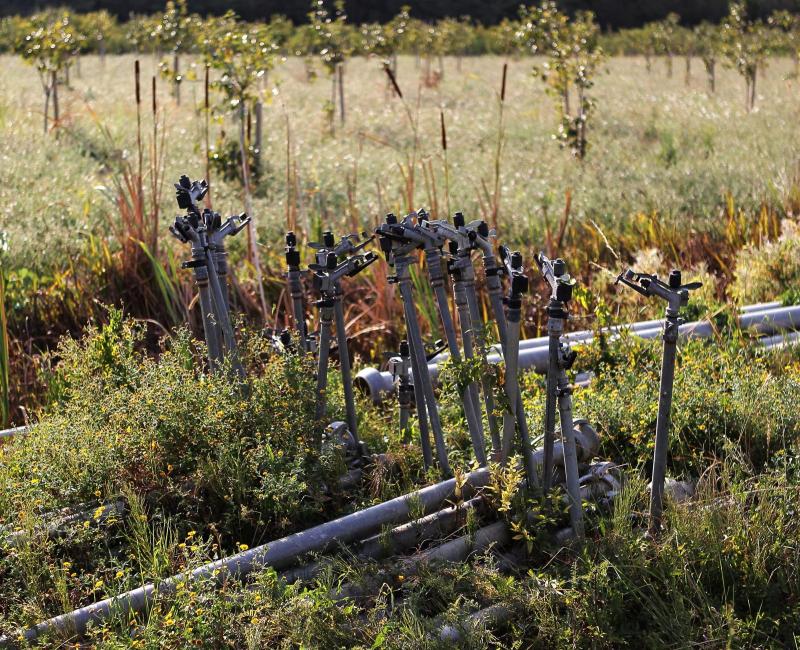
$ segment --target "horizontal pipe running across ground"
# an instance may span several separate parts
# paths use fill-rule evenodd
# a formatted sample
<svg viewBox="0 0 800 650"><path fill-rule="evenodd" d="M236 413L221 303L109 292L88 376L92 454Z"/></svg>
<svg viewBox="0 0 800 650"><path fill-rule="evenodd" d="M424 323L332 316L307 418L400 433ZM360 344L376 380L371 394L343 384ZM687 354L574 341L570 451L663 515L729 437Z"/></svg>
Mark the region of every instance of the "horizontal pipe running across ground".
<svg viewBox="0 0 800 650"><path fill-rule="evenodd" d="M188 581L208 579L220 585L231 579L242 579L253 571L268 566L278 569L290 567L301 557L312 552L322 552L378 533L384 526L405 523L412 518L412 509L426 514L440 509L455 495L456 479L445 481L274 541L267 544L202 566L192 571L179 574L158 583L152 583L45 621L25 631L22 636L28 643L48 634L83 635L91 622L100 622L118 614L124 616L134 612L144 611L158 594L173 593L178 584ZM489 479L489 469L483 468L467 474L462 496L468 497L477 489L486 485ZM0 646L8 646L13 642L11 637L1 637Z"/></svg>
<svg viewBox="0 0 800 650"><path fill-rule="evenodd" d="M738 327L770 338L781 332L789 332L800 329L800 306L780 307L771 307L761 310L752 306L750 310L744 309L738 320ZM357 375L356 384L360 389L371 397L374 403L379 403L391 396L394 391L394 381L391 373L373 368L364 368ZM542 372L546 371L548 360L548 338L538 338L520 342L518 365L520 370L528 369ZM645 339L655 338L661 335L663 328L663 320L639 322L629 326L616 326L607 330L613 337L625 330ZM715 325L707 320L683 324L679 331L682 338L710 338L717 329ZM571 345L591 343L593 334L590 330L565 335L563 339ZM428 365L429 373L433 380L437 380L439 369L437 361L442 357L438 357ZM496 351L486 357L490 364L502 362L502 355Z"/></svg>

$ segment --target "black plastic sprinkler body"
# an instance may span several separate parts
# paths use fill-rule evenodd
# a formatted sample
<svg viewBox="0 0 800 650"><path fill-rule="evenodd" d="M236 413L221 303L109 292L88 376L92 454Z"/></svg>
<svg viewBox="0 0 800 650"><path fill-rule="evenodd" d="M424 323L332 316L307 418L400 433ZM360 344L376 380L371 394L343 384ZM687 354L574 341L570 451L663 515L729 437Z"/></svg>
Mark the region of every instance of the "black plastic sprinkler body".
<svg viewBox="0 0 800 650"><path fill-rule="evenodd" d="M327 252L325 265L313 264L308 267L314 272L321 296L320 300L316 303L320 311L320 325L316 406L316 417L318 421L325 417L327 408L327 398L326 394L332 324L335 316L337 320L337 334L339 338L340 367L345 395L345 400L347 415L347 425L358 453L361 454L361 445L357 430L357 419L348 351L344 329L343 308L341 304L341 278L354 276L365 269L377 259L376 254L370 251L366 253L358 253L339 263L335 252ZM338 317L341 312L341 322Z"/></svg>
<svg viewBox="0 0 800 650"><path fill-rule="evenodd" d="M244 372L239 360L228 308L227 281L227 255L224 244L225 237L237 234L249 224L250 218L244 214L228 218L223 224L219 214L206 209L201 213L196 203L207 193L208 187L205 181L191 182L188 177L182 176L179 183L175 184L177 204L188 213L177 217L170 229L171 233L182 242L192 242L192 260L182 263L182 268L193 268L200 295L202 316L209 354L209 367L215 370L225 354L229 355L235 372L243 378Z"/></svg>
<svg viewBox="0 0 800 650"><path fill-rule="evenodd" d="M567 274L566 264L562 259L550 260L542 252L535 258L543 277L551 289L551 296L548 303L548 323L549 351L545 413L544 466L543 491L546 497L551 486L553 471L553 448L555 433L555 415L557 406L559 412L564 451L564 463L571 524L577 538L582 538L584 533L576 446L572 407L572 389L566 372L575 361L576 353L561 341L565 323L568 318L568 304L572 297L575 280Z"/></svg>
<svg viewBox="0 0 800 650"><path fill-rule="evenodd" d="M504 264L504 269L510 280L509 293L505 300L507 311L504 318L505 339L503 347L505 366L505 390L509 406L503 417L503 435L500 460L503 465L507 463L511 454L516 427L519 426L523 452L523 460L529 489L536 489L539 483L532 449L526 427L522 428L524 420L519 418L519 413L522 406L518 378L518 364L522 298L528 292L529 282L523 264L522 255L518 252L511 253L506 247L500 247L500 254Z"/></svg>
<svg viewBox="0 0 800 650"><path fill-rule="evenodd" d="M652 535L660 533L663 510L663 496L669 440L669 434L678 334L680 325L684 321L679 316L680 308L688 304L689 292L701 288L703 283L697 282L682 284L681 271L671 270L667 284L654 275L644 274L628 269L618 276L617 281L631 288L642 295L648 297L655 296L667 302L663 333L663 346L658 408L652 476L649 521L649 530Z"/></svg>
<svg viewBox="0 0 800 650"><path fill-rule="evenodd" d="M297 239L294 232L288 231L285 237L285 257L287 265L287 282L290 296L292 301L294 322L302 351L308 353L314 351L313 339L308 334L306 319L306 302L302 283L301 258L300 253L297 248Z"/></svg>
<svg viewBox="0 0 800 650"><path fill-rule="evenodd" d="M425 416L422 407L423 403L432 430L440 469L445 476L451 474L445 442L432 382L427 370L427 362L416 309L413 298L413 286L410 274L410 266L418 261L410 255L420 246L419 242L406 236L406 228L413 226L410 215L406 217L401 225L395 215L388 214L384 222L375 230L388 263L395 269L395 276L388 278L391 283L397 284L403 303L403 307L412 361L412 371L420 424ZM423 456L427 468L433 459L425 457L430 454L430 443L420 425Z"/></svg>

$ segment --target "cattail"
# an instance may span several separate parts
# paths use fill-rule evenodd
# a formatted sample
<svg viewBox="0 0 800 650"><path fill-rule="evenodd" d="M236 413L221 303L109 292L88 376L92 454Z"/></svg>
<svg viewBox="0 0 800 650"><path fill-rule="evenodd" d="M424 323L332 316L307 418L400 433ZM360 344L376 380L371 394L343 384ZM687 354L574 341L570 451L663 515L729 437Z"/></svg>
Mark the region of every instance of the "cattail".
<svg viewBox="0 0 800 650"><path fill-rule="evenodd" d="M389 65L384 64L384 69L391 83L394 90L399 98L403 99L403 96L394 74Z"/></svg>
<svg viewBox="0 0 800 650"><path fill-rule="evenodd" d="M141 104L140 79L140 63L138 59L137 59L134 66L135 70L135 96L137 107Z"/></svg>
<svg viewBox="0 0 800 650"><path fill-rule="evenodd" d="M442 110L440 110L441 139L442 148L446 153L447 149L447 137L445 123L444 115Z"/></svg>
<svg viewBox="0 0 800 650"><path fill-rule="evenodd" d="M157 107L156 84L156 76L152 76L152 112L154 116L157 114Z"/></svg>
<svg viewBox="0 0 800 650"><path fill-rule="evenodd" d="M506 61L503 66L502 79L501 88L501 92L500 96L501 102L505 102L506 86L507 73L508 65Z"/></svg>

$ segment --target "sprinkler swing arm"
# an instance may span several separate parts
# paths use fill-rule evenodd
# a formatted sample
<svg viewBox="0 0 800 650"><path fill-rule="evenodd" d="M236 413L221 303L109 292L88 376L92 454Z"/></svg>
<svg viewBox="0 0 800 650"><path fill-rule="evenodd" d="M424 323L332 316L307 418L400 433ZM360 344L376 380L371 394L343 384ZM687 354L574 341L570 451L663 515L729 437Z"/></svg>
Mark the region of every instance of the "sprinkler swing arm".
<svg viewBox="0 0 800 650"><path fill-rule="evenodd" d="M567 373L574 363L577 354L561 341L565 323L569 316L568 307L576 281L568 274L565 262L561 259L551 260L541 252L536 257L536 263L551 292L547 310L548 316L547 330L549 339L544 431L544 465L543 492L547 497L552 483L556 409L559 413L564 452L563 456L571 525L576 537L580 539L584 534L583 517L576 446L576 438L572 408L572 388Z"/></svg>
<svg viewBox="0 0 800 650"><path fill-rule="evenodd" d="M646 297L654 296L666 302L663 336L663 344L658 406L652 474L649 519L649 534L654 536L660 533L663 513L663 496L666 473L666 466L669 443L669 433L679 328L682 320L679 315L680 308L688 304L689 293L702 287L702 283L694 282L683 284L680 270L672 270L666 283L656 276L627 269L618 276L617 281Z"/></svg>

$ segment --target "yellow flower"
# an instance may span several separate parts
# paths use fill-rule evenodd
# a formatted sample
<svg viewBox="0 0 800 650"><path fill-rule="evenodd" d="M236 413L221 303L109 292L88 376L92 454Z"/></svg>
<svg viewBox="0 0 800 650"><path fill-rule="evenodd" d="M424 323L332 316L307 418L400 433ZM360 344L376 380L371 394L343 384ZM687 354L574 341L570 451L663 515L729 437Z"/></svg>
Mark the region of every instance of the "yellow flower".
<svg viewBox="0 0 800 650"><path fill-rule="evenodd" d="M121 570L120 570L116 572L115 577L118 579L123 577L124 576L124 572Z"/></svg>
<svg viewBox="0 0 800 650"><path fill-rule="evenodd" d="M187 533L187 538L191 539L195 537L197 531L191 530Z"/></svg>
<svg viewBox="0 0 800 650"><path fill-rule="evenodd" d="M249 549L249 546L246 544L240 543L239 546L240 551L245 551Z"/></svg>
<svg viewBox="0 0 800 650"><path fill-rule="evenodd" d="M252 625L256 625L259 623L259 619L257 617L253 617L250 622L251 622Z"/></svg>

